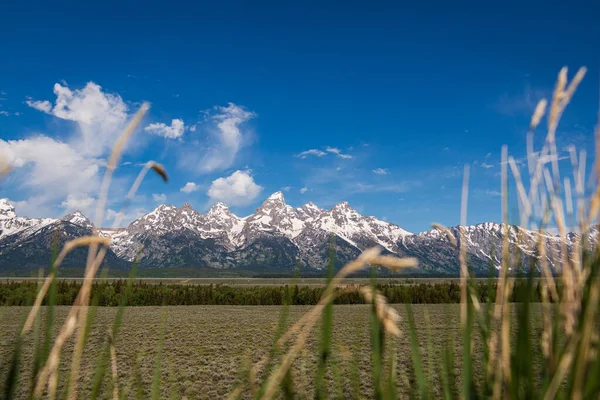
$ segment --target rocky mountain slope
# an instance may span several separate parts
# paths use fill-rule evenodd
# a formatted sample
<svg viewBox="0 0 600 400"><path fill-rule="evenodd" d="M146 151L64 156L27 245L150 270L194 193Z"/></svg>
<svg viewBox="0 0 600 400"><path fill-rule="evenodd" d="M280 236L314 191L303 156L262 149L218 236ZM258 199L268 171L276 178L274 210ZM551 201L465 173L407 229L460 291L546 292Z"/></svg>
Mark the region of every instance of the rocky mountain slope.
<svg viewBox="0 0 600 400"><path fill-rule="evenodd" d="M419 272L458 274L458 252L442 232L434 230L413 234L393 224L360 214L346 202L339 203L329 210L321 209L312 203L296 208L287 205L282 192L276 192L266 199L256 212L246 217L237 217L224 203L217 203L206 213L200 214L187 203L182 206L162 205L121 229L100 229L99 234L110 237L112 244L105 263L112 268L127 268L140 252L142 267L167 268L227 268L289 271L297 266L317 270L326 267L330 243L334 242L337 266L357 256L362 249L378 244L387 252L403 256L417 257L420 261ZM0 203L0 270L28 269L48 266L53 240L58 240L61 245L69 239L92 233L94 225L78 211L61 219L32 219L17 216L13 206L4 198ZM450 228L458 239L462 230L467 245L469 261L474 270L482 272L499 265L503 234L501 224L484 223L479 225ZM533 232L511 227L509 234L511 254L522 254L519 263L528 266L535 240ZM545 239L547 254L557 256L560 251L560 239L548 234ZM86 250L81 249L68 257L67 265L84 266Z"/></svg>

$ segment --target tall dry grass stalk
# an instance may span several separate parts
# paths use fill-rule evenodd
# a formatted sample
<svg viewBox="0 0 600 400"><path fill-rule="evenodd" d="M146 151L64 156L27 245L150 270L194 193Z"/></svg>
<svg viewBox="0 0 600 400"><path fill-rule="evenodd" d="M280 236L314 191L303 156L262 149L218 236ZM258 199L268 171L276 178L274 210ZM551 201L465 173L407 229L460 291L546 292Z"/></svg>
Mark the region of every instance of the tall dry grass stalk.
<svg viewBox="0 0 600 400"><path fill-rule="evenodd" d="M22 336L29 332L39 311L41 305L56 275L56 271L66 256L75 248L83 246L89 246L92 244L101 245L107 248L110 244L110 239L97 236L87 236L72 240L66 243L53 264L53 269L44 281L37 295L32 308L21 331Z"/></svg>
<svg viewBox="0 0 600 400"><path fill-rule="evenodd" d="M551 379L543 394L543 398L554 398L567 375L572 372L572 398L581 398L590 341L596 320L598 281L588 282L593 266L585 254L591 243L584 243L589 235L592 222L597 220L597 212L600 201L600 191L596 191L590 202L590 213L586 216L584 195L585 169L585 151L579 152L579 159L574 148L569 149L572 167L576 201L574 203L570 177L561 180L556 142L556 134L560 119L586 72L586 68L581 68L569 84L567 77L566 67L560 71L548 111L548 129L545 142L538 154L533 150L533 132L545 115L548 101L544 99L539 102L532 117L527 143L528 179L530 188L526 190L519 168L514 158L508 155L506 146L502 152L502 177L504 234L503 257L497 289L494 319L501 332L492 331L489 341L490 356L487 368L488 379L494 379L493 398L500 398L515 392L511 381L515 379L514 369L511 365L511 341L510 328L512 323L509 302L513 284L509 277L511 265L508 243L508 166L510 166L517 190L521 228L538 230L531 249L536 253L537 267L541 271L540 287L542 302L542 325L541 350ZM549 236L543 231L551 222L557 227L559 242L559 257L548 254ZM558 349L556 343L559 336L565 338L567 345L562 349ZM495 356L498 344L500 349L501 368L497 368ZM557 289L555 274L561 275L561 290ZM574 228L577 234L570 243L568 235ZM578 218L578 223L569 226L568 218ZM558 307L560 322L556 323L554 311ZM578 364L576 369L572 371L572 364L576 357ZM600 160L597 153L596 164L598 169ZM540 218L539 222L531 220L535 216Z"/></svg>
<svg viewBox="0 0 600 400"><path fill-rule="evenodd" d="M78 332L75 348L73 353L68 387L69 391L67 396L68 400L73 400L77 397L79 370L86 339L85 326L85 322L87 319L91 287L94 279L105 255L105 251L97 254L97 246L91 245L88 252L88 257L86 267L84 274L84 282L74 306L80 306L79 311L77 328ZM108 192L113 174L119 162L121 154L130 138L146 113L149 109L149 103L143 103L139 110L133 117L117 141L109 158L101 187L96 209L95 223L95 227L99 227L103 224L105 206L108 196Z"/></svg>
<svg viewBox="0 0 600 400"><path fill-rule="evenodd" d="M87 334L85 326L87 320L90 303L90 294L93 281L110 245L110 241L106 238L99 236L96 229L94 236L84 237L67 242L54 263L52 271L45 280L38 293L35 301L21 332L21 336L27 334L31 329L50 286L56 275L56 271L66 256L75 248L85 246L89 248L87 260L84 272L84 282L53 345L48 357L37 376L37 381L34 388L33 397L38 398L42 396L46 387L49 398L53 399L57 396L58 382L58 367L60 363L60 355L64 345L75 332L77 333L69 374L67 399L77 399L79 371ZM102 183L96 210L95 227L101 226L112 176L117 166L122 152L128 141L149 108L148 104L144 103L133 117L116 143L108 161ZM166 181L168 177L164 167L153 162L148 162L134 183L126 198L126 202L132 198L149 170L153 170ZM118 388L116 378L116 353L112 341L110 352L115 391L112 396L118 399ZM123 213L118 213L114 224L120 224Z"/></svg>

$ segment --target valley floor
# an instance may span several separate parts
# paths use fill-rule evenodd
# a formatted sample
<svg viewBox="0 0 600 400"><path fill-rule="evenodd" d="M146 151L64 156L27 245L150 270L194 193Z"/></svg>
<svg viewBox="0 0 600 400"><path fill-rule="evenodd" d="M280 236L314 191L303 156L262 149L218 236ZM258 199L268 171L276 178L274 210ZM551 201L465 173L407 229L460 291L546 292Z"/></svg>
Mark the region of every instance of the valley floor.
<svg viewBox="0 0 600 400"><path fill-rule="evenodd" d="M175 306L171 307L127 307L125 313L124 322L116 342L120 390L127 392L127 398L148 398L150 391L162 334L161 381L162 398L182 397L212 399L226 397L240 379L245 364L250 360L255 363L272 346L282 307L278 306ZM372 398L370 370L370 343L368 305L335 305L334 310L334 335L333 358L335 367L329 373L331 395L340 390L347 399L359 391L363 397ZM437 376L442 348L448 339L452 341L459 360L459 304L442 304L438 305L413 305L417 328L426 362ZM7 363L10 359L17 333L30 308L24 307L0 307L0 393L7 374ZM93 378L94 360L106 338L106 332L117 312L117 308L99 307L96 314L83 364L82 390L89 392ZM411 358L405 305L394 305L402 317L400 324L403 335L388 342L388 348L394 345L397 358L397 383L400 395L408 394ZM294 381L301 398L312 398L311 383L315 373L318 334L313 334L301 359L294 363ZM22 361L30 372L32 360L31 334L25 343ZM291 306L288 323L295 322L310 306ZM69 341L63 354L62 365L67 371L73 345ZM28 376L22 373L19 398L27 396ZM62 324L69 307L57 307L57 321ZM534 305L533 326L539 326L540 315L538 306ZM480 360L475 360L474 370L477 375ZM109 394L110 384L107 378L105 388ZM475 351L482 345L476 338Z"/></svg>

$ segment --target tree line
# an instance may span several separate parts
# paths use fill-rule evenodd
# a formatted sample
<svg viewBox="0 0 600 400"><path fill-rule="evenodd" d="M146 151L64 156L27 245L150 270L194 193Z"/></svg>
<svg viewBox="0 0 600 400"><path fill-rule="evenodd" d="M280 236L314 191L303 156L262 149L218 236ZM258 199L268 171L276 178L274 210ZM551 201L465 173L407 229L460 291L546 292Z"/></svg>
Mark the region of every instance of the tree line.
<svg viewBox="0 0 600 400"><path fill-rule="evenodd" d="M286 303L294 305L315 305L322 296L324 287L293 285L271 286L239 286L223 284L193 285L135 282L131 286L127 306L192 305L282 305ZM410 285L376 284L376 288L387 298L389 303L434 304L460 302L460 284L453 282L445 283L426 283ZM9 282L0 284L0 306L24 306L33 304L39 286L34 282ZM93 284L92 296L100 306L118 306L125 293L127 285L125 279L111 282L98 282ZM54 298L56 305L69 305L73 304L81 286L81 282L71 281L57 281ZM364 303L356 285L337 289L338 293L334 304L359 304ZM484 283L474 283L480 302L493 301L496 290L496 282ZM523 298L519 294L525 290L524 284L516 283L513 293L513 301ZM536 302L540 301L540 291L538 287L534 292L532 301Z"/></svg>

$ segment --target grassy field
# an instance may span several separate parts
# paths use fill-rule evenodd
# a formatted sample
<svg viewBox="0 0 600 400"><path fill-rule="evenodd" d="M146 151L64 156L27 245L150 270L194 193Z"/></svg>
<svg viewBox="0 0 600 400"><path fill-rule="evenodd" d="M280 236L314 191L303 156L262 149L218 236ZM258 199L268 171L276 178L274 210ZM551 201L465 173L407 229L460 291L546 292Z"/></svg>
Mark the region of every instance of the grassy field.
<svg viewBox="0 0 600 400"><path fill-rule="evenodd" d="M149 398L158 353L162 346L161 377L162 398L221 398L228 394L239 380L243 365L250 360L256 362L271 347L282 306L176 306L172 307L130 307L126 309L124 323L116 343L120 388L126 391L128 398ZM370 370L370 342L368 305L335 305L334 309L333 366L328 372L328 389L332 397L353 398L356 394L368 398L373 397ZM459 304L446 305L413 305L417 329L426 361L426 371L433 369L433 377L438 375L442 348L447 340L453 340L458 360L460 343L459 320ZM116 308L100 307L97 311L83 362L82 387L89 392L92 383L95 357L116 314ZM11 356L17 332L29 309L25 307L0 307L0 340L1 386L5 383L7 361ZM397 386L401 395L409 393L411 371L406 370L411 363L410 345L406 327L406 309L404 305L394 305L402 318L400 325L403 332L388 348L395 346L397 357ZM293 377L301 396L311 399L316 363L318 334L313 334L302 358L294 364ZM290 308L289 323L293 322L311 307L295 306ZM25 343L22 361L28 366L32 361L31 343ZM68 343L61 367L67 372L72 343ZM67 314L68 307L57 307L57 321L60 325ZM19 385L20 397L24 397L27 391L26 376L21 375L23 384ZM539 326L539 308L534 305L533 326ZM475 375L481 372L481 360L474 360ZM481 342L476 338L474 343L476 355ZM106 397L111 391L107 378L105 388Z"/></svg>

